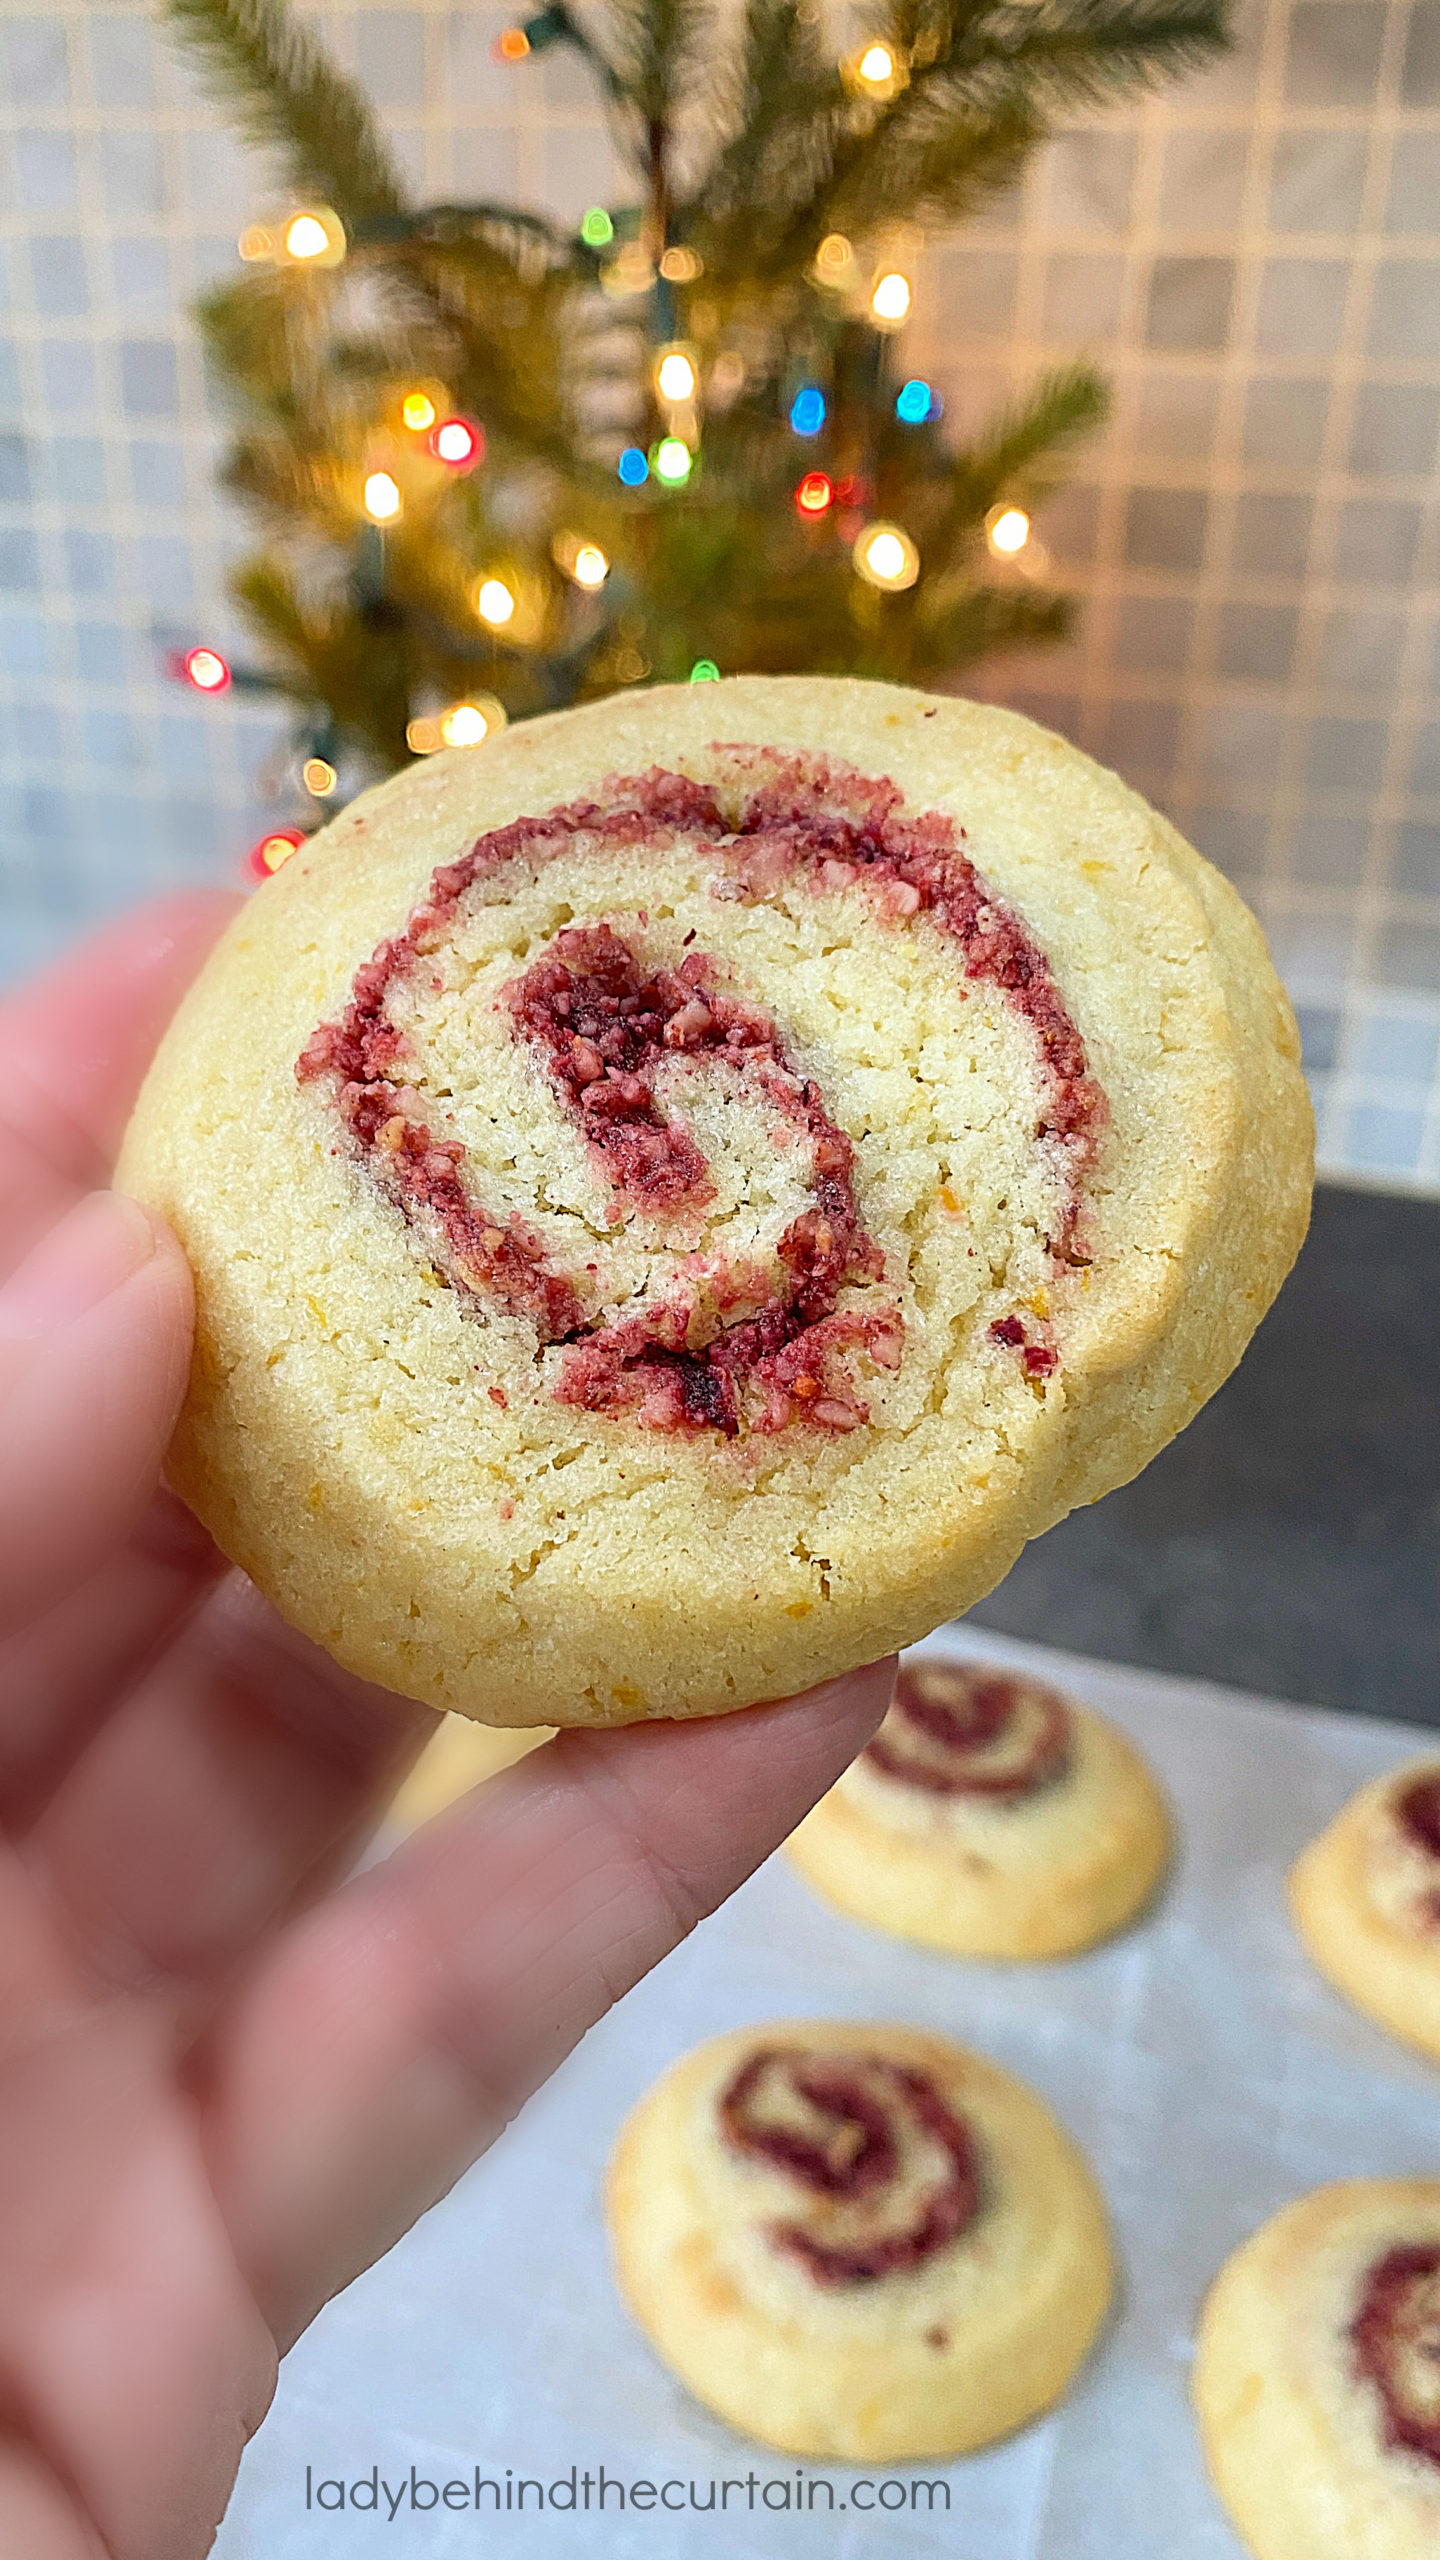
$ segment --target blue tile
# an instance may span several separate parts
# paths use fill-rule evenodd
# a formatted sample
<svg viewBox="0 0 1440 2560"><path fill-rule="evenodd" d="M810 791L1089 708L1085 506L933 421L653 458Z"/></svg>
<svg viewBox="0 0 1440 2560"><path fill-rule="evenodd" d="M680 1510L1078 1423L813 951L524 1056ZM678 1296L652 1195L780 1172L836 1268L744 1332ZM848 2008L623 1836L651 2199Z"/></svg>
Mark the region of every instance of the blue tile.
<svg viewBox="0 0 1440 2560"><path fill-rule="evenodd" d="M126 682L131 674L128 635L120 625L94 622L82 622L75 625L74 638L77 669L82 679L91 682Z"/></svg>
<svg viewBox="0 0 1440 2560"><path fill-rule="evenodd" d="M113 540L107 535L82 527L70 527L64 536L68 581L71 593L79 597L113 592L115 587L115 557Z"/></svg>
<svg viewBox="0 0 1440 2560"><path fill-rule="evenodd" d="M93 504L104 503L106 495L104 448L99 438L55 436L48 440L47 448L55 492L61 500L72 503Z"/></svg>
<svg viewBox="0 0 1440 2560"><path fill-rule="evenodd" d="M17 677L50 673L52 659L50 627L39 613L0 606L0 669Z"/></svg>
<svg viewBox="0 0 1440 2560"><path fill-rule="evenodd" d="M158 316L168 316L173 303L168 245L162 240L132 237L116 239L111 245L111 270L117 302L132 310L137 306L150 305Z"/></svg>
<svg viewBox="0 0 1440 2560"><path fill-rule="evenodd" d="M1380 984L1432 994L1440 992L1440 925L1415 925L1396 921L1387 925L1381 933L1376 974Z"/></svg>
<svg viewBox="0 0 1440 2560"><path fill-rule="evenodd" d="M1356 1169L1369 1172L1412 1173L1418 1170L1426 1122L1423 1111L1363 1102L1350 1107L1342 1142L1346 1160Z"/></svg>
<svg viewBox="0 0 1440 2560"><path fill-rule="evenodd" d="M61 762L66 752L60 717L54 704L43 700L16 702L11 709L11 729L16 752L25 762L53 765Z"/></svg>
<svg viewBox="0 0 1440 2560"><path fill-rule="evenodd" d="M73 235L39 236L30 241L30 262L36 309L44 317L74 317L89 309L89 287L82 241Z"/></svg>
<svg viewBox="0 0 1440 2560"><path fill-rule="evenodd" d="M57 415L99 417L99 404L94 347L79 340L52 340L41 344L40 362L43 393L49 411Z"/></svg>
<svg viewBox="0 0 1440 2560"><path fill-rule="evenodd" d="M62 107L69 99L69 78L64 27L52 18L33 16L13 18L3 32L6 77L5 90L16 107Z"/></svg>
<svg viewBox="0 0 1440 2560"><path fill-rule="evenodd" d="M185 495L184 449L176 441L138 440L131 442L129 449L130 479L134 496L138 504L170 508L181 506Z"/></svg>
<svg viewBox="0 0 1440 2560"><path fill-rule="evenodd" d="M23 821L29 833L47 841L66 841L71 835L76 811L72 792L53 785L29 784L22 791Z"/></svg>
<svg viewBox="0 0 1440 2560"><path fill-rule="evenodd" d="M125 410L131 417L176 416L179 406L176 348L170 340L127 340L120 343L120 364L122 399Z"/></svg>
<svg viewBox="0 0 1440 2560"><path fill-rule="evenodd" d="M1334 1067L1338 1048L1340 1013L1337 1007L1300 1005L1295 1009L1301 1036L1304 1067L1307 1073L1326 1073Z"/></svg>
<svg viewBox="0 0 1440 2560"><path fill-rule="evenodd" d="M74 146L70 134L56 130L22 130L15 132L12 141L19 198L29 214L73 213L77 202L77 182Z"/></svg>
<svg viewBox="0 0 1440 2560"><path fill-rule="evenodd" d="M40 583L38 548L33 530L26 526L0 527L0 589L12 591L38 590Z"/></svg>
<svg viewBox="0 0 1440 2560"><path fill-rule="evenodd" d="M355 29L357 70L366 88L385 103L387 110L423 106L425 98L424 61L424 19L418 10L366 9L357 13Z"/></svg>
<svg viewBox="0 0 1440 2560"><path fill-rule="evenodd" d="M107 212L114 221L137 215L158 215L168 211L160 138L155 133L143 131L102 131L99 137L99 158Z"/></svg>
<svg viewBox="0 0 1440 2560"><path fill-rule="evenodd" d="M31 497L31 482L28 444L20 433L0 432L0 503L23 503Z"/></svg>
<svg viewBox="0 0 1440 2560"><path fill-rule="evenodd" d="M141 752L132 720L123 711L91 707L84 715L83 730L85 752L92 763L101 768L132 768L141 761Z"/></svg>
<svg viewBox="0 0 1440 2560"><path fill-rule="evenodd" d="M94 93L107 109L147 107L154 101L153 62L156 39L143 16L98 14L92 10L88 15L88 32Z"/></svg>
<svg viewBox="0 0 1440 2560"><path fill-rule="evenodd" d="M177 782L206 781L212 772L210 718L202 706L193 712L161 714L157 723L160 767L168 779Z"/></svg>
<svg viewBox="0 0 1440 2560"><path fill-rule="evenodd" d="M152 609L182 611L193 608L195 597L193 566L188 542L182 536L142 535L137 544L140 580L146 602Z"/></svg>
<svg viewBox="0 0 1440 2560"><path fill-rule="evenodd" d="M1434 1072L1440 1047L1440 1017L1398 1014L1375 1010L1362 1013L1352 1032L1349 1063L1356 1073L1397 1082L1428 1083Z"/></svg>

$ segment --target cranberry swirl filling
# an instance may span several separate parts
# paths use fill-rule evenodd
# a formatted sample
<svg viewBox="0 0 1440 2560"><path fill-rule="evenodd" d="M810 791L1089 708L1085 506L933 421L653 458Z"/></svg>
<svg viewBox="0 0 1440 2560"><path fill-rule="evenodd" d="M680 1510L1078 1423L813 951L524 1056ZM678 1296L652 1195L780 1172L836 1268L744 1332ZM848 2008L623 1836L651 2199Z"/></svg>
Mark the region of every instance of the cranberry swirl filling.
<svg viewBox="0 0 1440 2560"><path fill-rule="evenodd" d="M1429 1857L1440 1863L1440 1770L1424 1773L1411 1781L1394 1797L1393 1808L1395 1817L1408 1842Z"/></svg>
<svg viewBox="0 0 1440 2560"><path fill-rule="evenodd" d="M1440 2244L1399 2244L1370 2266L1349 2334L1356 2376L1372 2384L1379 2395L1385 2445L1392 2450L1404 2450L1440 2467Z"/></svg>
<svg viewBox="0 0 1440 2560"><path fill-rule="evenodd" d="M962 849L963 831L939 814L902 817L897 787L821 757L786 757L761 748L715 748L715 784L660 770L606 782L601 794L495 830L436 872L410 920L357 971L343 1017L318 1027L296 1064L301 1084L327 1084L349 1148L468 1314L517 1313L533 1327L538 1347L566 1348L553 1389L559 1400L663 1429L774 1432L795 1424L836 1435L869 1420L861 1373L896 1369L904 1352L902 1319L856 1199L855 1150L769 1013L724 984L724 964L695 949L667 965L608 920L564 931L506 992L510 1018L603 1171L617 1208L662 1221L695 1212L712 1194L703 1152L660 1088L674 1060L741 1087L792 1132L807 1167L808 1203L781 1235L771 1269L712 1258L694 1286L674 1285L620 1318L590 1303L585 1271L560 1267L532 1222L479 1198L465 1147L418 1091L413 1034L393 1018L392 997L424 981L427 960L453 938L471 904L511 868L529 876L580 843L621 845L638 860L683 841L705 845L717 898L762 903L793 883L861 898L884 930L903 930L922 914L954 948L963 977L990 983L1027 1025L1037 1048L1043 1100L1034 1134L1059 1171L1061 1207L1047 1250L1057 1271L1087 1259L1082 1190L1106 1117L1105 1102L1045 958L1020 919L990 890ZM1048 1318L1028 1308L989 1325L996 1348L1015 1353L1038 1393L1060 1362Z"/></svg>
<svg viewBox="0 0 1440 2560"><path fill-rule="evenodd" d="M1041 1684L1015 1675L960 1664L922 1663L903 1667L887 1717L862 1758L887 1778L932 1795L1018 1800L1050 1785L1067 1773L1072 1747L1072 1718L1063 1697Z"/></svg>
<svg viewBox="0 0 1440 2560"><path fill-rule="evenodd" d="M717 2102L721 2131L730 2147L784 2175L807 2193L803 2219L778 2219L768 2229L773 2245L799 2260L818 2286L863 2283L919 2267L969 2227L981 2205L981 2183L976 2144L967 2123L952 2111L927 2073L871 2054L760 2047L736 2071Z"/></svg>

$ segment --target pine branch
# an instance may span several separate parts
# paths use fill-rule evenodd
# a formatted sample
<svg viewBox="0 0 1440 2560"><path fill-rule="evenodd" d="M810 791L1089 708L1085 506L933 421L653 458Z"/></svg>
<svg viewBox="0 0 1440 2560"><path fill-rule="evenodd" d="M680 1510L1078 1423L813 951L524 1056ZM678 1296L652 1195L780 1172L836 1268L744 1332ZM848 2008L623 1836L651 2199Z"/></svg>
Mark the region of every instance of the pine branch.
<svg viewBox="0 0 1440 2560"><path fill-rule="evenodd" d="M999 499L1015 495L1036 500L1063 475L1063 459L1074 443L1106 422L1111 399L1105 379L1091 366L1079 362L1043 376L1023 399L999 418L986 443L955 459L948 506L935 531L941 546L946 547L963 531L975 525Z"/></svg>
<svg viewBox="0 0 1440 2560"><path fill-rule="evenodd" d="M291 183L303 191L316 189L348 225L405 211L408 195L363 91L335 68L311 30L293 20L283 0L162 0L175 32L196 52L210 93L232 108L248 141L282 154Z"/></svg>
<svg viewBox="0 0 1440 2560"><path fill-rule="evenodd" d="M673 127L679 91L688 72L709 49L713 34L709 0L609 0L608 12L612 33L606 52L621 96L632 107L644 132L658 124Z"/></svg>

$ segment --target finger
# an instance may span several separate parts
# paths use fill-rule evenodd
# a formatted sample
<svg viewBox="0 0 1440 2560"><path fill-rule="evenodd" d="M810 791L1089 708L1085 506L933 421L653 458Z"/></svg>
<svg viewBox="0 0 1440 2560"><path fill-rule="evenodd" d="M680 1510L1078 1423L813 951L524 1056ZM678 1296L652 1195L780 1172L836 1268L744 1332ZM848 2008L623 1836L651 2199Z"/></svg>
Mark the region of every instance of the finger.
<svg viewBox="0 0 1440 2560"><path fill-rule="evenodd" d="M172 1010L211 944L241 902L222 892L200 891L167 898L119 920L0 1007L0 1048L5 1064L0 1103L0 1277L83 1191L105 1182L145 1067Z"/></svg>
<svg viewBox="0 0 1440 2560"><path fill-rule="evenodd" d="M0 1727L0 1825L13 1839L33 1821L106 1717L171 1643L226 1569L225 1559L192 1513L162 1485L129 1541L99 1561L86 1579L62 1602L0 1645L0 1699L7 1701Z"/></svg>
<svg viewBox="0 0 1440 2560"><path fill-rule="evenodd" d="M190 1988L211 1988L304 1898L349 1864L438 1720L433 1712L350 1675L281 1621L242 1575L231 1573L162 1660L106 1723L38 1819L26 1844L27 1858L109 1986L165 1981Z"/></svg>
<svg viewBox="0 0 1440 2560"><path fill-rule="evenodd" d="M38 2454L28 2445L0 2437L0 2550L25 2555L25 2560L108 2560L97 2534L78 2511L72 2498Z"/></svg>
<svg viewBox="0 0 1440 2560"><path fill-rule="evenodd" d="M96 1560L127 1535L153 1492L186 1382L194 1310L189 1270L172 1234L136 1203L102 1191L82 1201L37 1245L0 1292L0 1434L7 1462L0 1472L0 1636L8 1633L77 1586Z"/></svg>
<svg viewBox="0 0 1440 2560"><path fill-rule="evenodd" d="M568 1733L496 1779L292 1929L237 2003L217 2044L214 2175L238 2252L283 2343L443 2191L605 2009L727 1895L795 1825L874 1731L889 1697L893 1663L835 1680L799 1699L704 1723L642 1725L607 1733Z"/></svg>

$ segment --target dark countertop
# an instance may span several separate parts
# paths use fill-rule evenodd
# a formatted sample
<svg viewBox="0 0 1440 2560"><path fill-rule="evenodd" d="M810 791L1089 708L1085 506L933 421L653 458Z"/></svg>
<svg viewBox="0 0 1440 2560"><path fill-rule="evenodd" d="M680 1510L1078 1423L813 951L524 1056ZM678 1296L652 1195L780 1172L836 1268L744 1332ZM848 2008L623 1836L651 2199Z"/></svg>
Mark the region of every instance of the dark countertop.
<svg viewBox="0 0 1440 2560"><path fill-rule="evenodd" d="M1116 1661L1217 1680L1275 1696L1440 1725L1440 1201L1322 1185L1307 1242L1291 1277L1235 1374L1191 1426L1139 1478L1032 1543L997 1590L971 1613L971 1622Z"/></svg>

